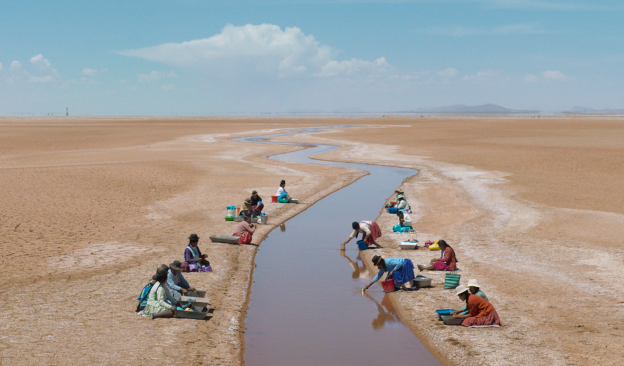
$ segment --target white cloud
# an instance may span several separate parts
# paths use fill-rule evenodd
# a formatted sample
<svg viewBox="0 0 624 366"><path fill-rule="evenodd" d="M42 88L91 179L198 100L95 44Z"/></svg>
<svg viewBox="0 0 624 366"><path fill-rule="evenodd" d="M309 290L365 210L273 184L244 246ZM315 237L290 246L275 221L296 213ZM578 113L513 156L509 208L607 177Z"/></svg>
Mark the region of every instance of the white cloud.
<svg viewBox="0 0 624 366"><path fill-rule="evenodd" d="M176 87L172 84L168 84L164 85L161 85L161 90L165 91L174 90L175 88Z"/></svg>
<svg viewBox="0 0 624 366"><path fill-rule="evenodd" d="M498 70L483 70L478 72L474 75L467 75L462 78L462 81L475 81L479 82L492 80L498 78L502 75L502 72Z"/></svg>
<svg viewBox="0 0 624 366"><path fill-rule="evenodd" d="M208 38L179 43L168 43L152 47L116 52L123 55L137 57L183 68L197 70L218 76L231 75L261 75L280 78L303 76L324 76L324 77L365 73L381 74L387 71L390 66L382 56L374 61L355 59L340 61L335 59L335 52L329 46L320 44L313 35L305 35L298 27L286 27L283 31L278 25L266 24L254 25L248 24L244 26L226 25L219 34Z"/></svg>
<svg viewBox="0 0 624 366"><path fill-rule="evenodd" d="M532 74L528 74L524 77L524 81L528 83L531 83L539 81L539 77L536 76Z"/></svg>
<svg viewBox="0 0 624 366"><path fill-rule="evenodd" d="M138 78L138 82L145 83L154 82L152 81L157 81L164 78L176 78L177 74L173 72L174 71L168 73L156 71L152 71L151 73L147 74L139 74Z"/></svg>
<svg viewBox="0 0 624 366"><path fill-rule="evenodd" d="M448 68L437 72L437 75L441 77L448 78L454 77L458 72L459 71L453 68Z"/></svg>
<svg viewBox="0 0 624 366"><path fill-rule="evenodd" d="M33 83L48 83L56 81L58 77L58 72L51 67L50 61L46 59L40 54L35 56L34 56L29 60L32 65L36 67L34 75L24 69L23 63L15 59L10 65L11 77L7 80L11 83L20 82L18 81Z"/></svg>
<svg viewBox="0 0 624 366"><path fill-rule="evenodd" d="M556 71L548 70L541 73L541 74L546 80L559 81L564 81L568 79L568 77L559 71Z"/></svg>
<svg viewBox="0 0 624 366"><path fill-rule="evenodd" d="M10 67L10 71L14 72L18 72L22 70L23 68L23 67L20 61L15 60L11 63Z"/></svg>
<svg viewBox="0 0 624 366"><path fill-rule="evenodd" d="M108 70L107 68L103 68L99 70L95 69L87 68L83 68L82 73L84 75L91 76L95 76L99 74L107 72Z"/></svg>
<svg viewBox="0 0 624 366"><path fill-rule="evenodd" d="M38 66L42 68L50 68L51 66L49 60L44 58L42 54L37 54L39 55L34 56L30 59L30 63L34 65Z"/></svg>
<svg viewBox="0 0 624 366"><path fill-rule="evenodd" d="M385 58L381 57L372 62L359 59L354 59L342 61L329 61L313 76L324 77L331 77L341 75L349 75L357 73L364 73L369 75L373 75L379 73L385 73L390 67Z"/></svg>
<svg viewBox="0 0 624 366"><path fill-rule="evenodd" d="M89 76L93 76L97 75L98 71L94 69L87 68L83 68L82 73L83 74Z"/></svg>

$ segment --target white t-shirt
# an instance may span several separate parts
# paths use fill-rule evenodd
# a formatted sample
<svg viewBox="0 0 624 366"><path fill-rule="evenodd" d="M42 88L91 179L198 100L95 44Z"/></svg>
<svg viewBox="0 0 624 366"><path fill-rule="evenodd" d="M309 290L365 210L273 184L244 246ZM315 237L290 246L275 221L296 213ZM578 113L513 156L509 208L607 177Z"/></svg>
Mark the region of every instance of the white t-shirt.
<svg viewBox="0 0 624 366"><path fill-rule="evenodd" d="M279 197L281 194L285 193L285 191L284 187L282 187L280 186L278 190L276 195Z"/></svg>

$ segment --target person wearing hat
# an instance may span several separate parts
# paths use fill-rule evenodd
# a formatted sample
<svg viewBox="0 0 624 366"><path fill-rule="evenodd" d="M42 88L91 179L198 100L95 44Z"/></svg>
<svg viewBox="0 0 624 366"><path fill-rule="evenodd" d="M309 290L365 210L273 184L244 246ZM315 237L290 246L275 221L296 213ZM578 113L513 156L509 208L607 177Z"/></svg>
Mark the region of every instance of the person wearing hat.
<svg viewBox="0 0 624 366"><path fill-rule="evenodd" d="M249 198L247 198L242 205L239 215L244 216L252 216L254 211L251 199Z"/></svg>
<svg viewBox="0 0 624 366"><path fill-rule="evenodd" d="M199 238L196 233L189 236L189 245L185 249L184 253L184 257L185 263L181 263L183 268L190 267L191 264L197 267L198 271L211 271L210 263L207 259L207 254L202 254L198 246L198 242Z"/></svg>
<svg viewBox="0 0 624 366"><path fill-rule="evenodd" d="M394 281L395 288L407 289L405 284L415 278L413 264L411 260L404 258L389 258L385 259L378 255L374 255L372 259L373 264L379 269L378 273L373 279L371 283L363 288L364 292L366 290L381 278L384 273L387 272L386 280L392 278Z"/></svg>
<svg viewBox="0 0 624 366"><path fill-rule="evenodd" d="M285 180L280 181L280 186L278 189L276 196L278 196L278 202L283 203L288 203L291 199L287 192L285 190L285 184L286 184Z"/></svg>
<svg viewBox="0 0 624 366"><path fill-rule="evenodd" d="M154 274L151 279L142 291L140 296L136 299L140 302L137 306L136 311L137 313L145 308L145 307L147 303L149 292L153 286L157 281L156 282L156 277ZM162 271L160 272L165 271L169 269L168 265L163 264L157 268L157 272Z"/></svg>
<svg viewBox="0 0 624 366"><path fill-rule="evenodd" d="M264 207L262 199L258 194L259 193L255 190L252 191L252 195L250 198L253 210L253 215L255 216L260 215Z"/></svg>
<svg viewBox="0 0 624 366"><path fill-rule="evenodd" d="M480 286L477 281L476 279L470 279L467 286L471 294L481 297L488 301L489 301L488 297L485 294L480 288ZM468 310L467 309L467 305L465 305L460 309L455 311L451 314L458 314L463 313Z"/></svg>
<svg viewBox="0 0 624 366"><path fill-rule="evenodd" d="M461 285L456 290L456 294L461 300L466 302L467 308L469 312L468 314L454 314L452 318L459 319L464 319L462 325L467 327L476 326L500 326L501 324L498 314L490 302L483 298L470 293L469 289L465 286Z"/></svg>
<svg viewBox="0 0 624 366"><path fill-rule="evenodd" d="M389 207L393 207L398 209L400 210L404 210L406 211L410 209L410 207L405 197L404 192L403 190L399 188L399 189L395 190L396 195L395 198L396 204L390 204Z"/></svg>
<svg viewBox="0 0 624 366"><path fill-rule="evenodd" d="M182 271L181 262L176 260L170 264L167 277L166 288L170 293L173 298L177 301L182 295L189 296L194 296L195 288L190 286L183 276L181 272Z"/></svg>
<svg viewBox="0 0 624 366"><path fill-rule="evenodd" d="M347 240L341 245L341 249L344 249L345 245L351 240L358 237L359 233L362 233L362 239L366 243L368 247L375 245L378 249L383 247L377 243L376 239L382 236L381 230L376 222L372 221L362 221L360 222L352 222L352 227L353 231Z"/></svg>
<svg viewBox="0 0 624 366"><path fill-rule="evenodd" d="M167 277L167 270L160 267L152 278L155 282L148 295L147 302L145 308L137 314L146 317L151 317L152 319L159 318L172 318L176 313L176 306L177 300L173 298L166 288Z"/></svg>
<svg viewBox="0 0 624 366"><path fill-rule="evenodd" d="M247 215L248 216L244 216L244 220L236 225L234 232L232 235L240 237L238 241L239 244L250 244L252 240L253 233L255 232L255 228L253 224L250 224L251 220L251 216Z"/></svg>

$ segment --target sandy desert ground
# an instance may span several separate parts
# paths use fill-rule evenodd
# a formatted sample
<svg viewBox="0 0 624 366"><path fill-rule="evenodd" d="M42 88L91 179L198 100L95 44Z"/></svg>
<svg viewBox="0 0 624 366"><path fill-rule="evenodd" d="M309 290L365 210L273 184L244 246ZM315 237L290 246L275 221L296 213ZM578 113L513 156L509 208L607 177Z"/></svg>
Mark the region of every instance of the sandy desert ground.
<svg viewBox="0 0 624 366"><path fill-rule="evenodd" d="M443 274L433 273L435 288L391 295L393 303L406 323L444 364L471 364L618 365L624 357L622 320L624 316L623 278L624 222L621 188L624 178L624 121L613 119L381 117L377 118L172 119L0 119L0 248L3 252L0 273L1 312L0 357L1 364L115 364L180 363L233 365L241 362L245 307L256 247L208 244L210 234L229 234L233 225L223 221L225 206L237 204L254 188L267 200L282 177L289 182L289 190L305 203L278 211L268 204L269 224L253 237L256 245L275 226L331 192L357 179L362 172L329 167L294 164L277 165L265 157L297 147L233 142L229 138L300 126L356 123L362 127L284 139L339 144L344 147L318 158L410 167L421 172L403 184L412 205L420 240L444 238L456 249L463 280L477 278L501 316L504 326L499 329L467 329L441 326L431 309L458 305L455 295L442 289ZM209 291L214 311L210 321L150 321L134 315L135 297L158 265L181 257L189 234L195 232L201 237L200 247L213 261L214 273L187 275L190 282ZM419 264L440 253L421 250L406 253L397 251L400 234L388 234L396 218L384 213L378 219L383 231L384 256L405 256Z"/></svg>

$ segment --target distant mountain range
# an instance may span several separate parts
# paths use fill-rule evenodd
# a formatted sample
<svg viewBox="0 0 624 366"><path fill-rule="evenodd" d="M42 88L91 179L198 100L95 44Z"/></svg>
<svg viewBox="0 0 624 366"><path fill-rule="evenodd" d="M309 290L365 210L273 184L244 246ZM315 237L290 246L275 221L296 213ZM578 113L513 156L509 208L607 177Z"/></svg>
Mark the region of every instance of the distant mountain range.
<svg viewBox="0 0 624 366"><path fill-rule="evenodd" d="M570 114L624 114L624 109L603 109L599 110L592 108L584 107L580 106L576 106L567 111L563 113Z"/></svg>
<svg viewBox="0 0 624 366"><path fill-rule="evenodd" d="M492 104L487 104L475 106L468 106L461 104L458 105L454 105L432 108L420 108L415 111L410 111L407 113L445 113L460 114L464 113L477 114L533 114L541 112L537 110L515 110Z"/></svg>

